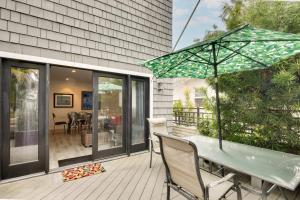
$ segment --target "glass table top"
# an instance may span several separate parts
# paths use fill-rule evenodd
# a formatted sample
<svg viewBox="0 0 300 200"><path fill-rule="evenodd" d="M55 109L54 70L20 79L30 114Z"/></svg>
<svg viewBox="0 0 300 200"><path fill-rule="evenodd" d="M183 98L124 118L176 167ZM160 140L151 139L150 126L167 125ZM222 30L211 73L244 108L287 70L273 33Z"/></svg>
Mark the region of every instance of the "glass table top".
<svg viewBox="0 0 300 200"><path fill-rule="evenodd" d="M223 150L219 149L218 139L208 137L199 135L186 137L184 139L191 141L197 146L199 157L204 158L224 166L235 170L261 179L290 190L295 190L300 181L300 156L256 147L223 140Z"/></svg>

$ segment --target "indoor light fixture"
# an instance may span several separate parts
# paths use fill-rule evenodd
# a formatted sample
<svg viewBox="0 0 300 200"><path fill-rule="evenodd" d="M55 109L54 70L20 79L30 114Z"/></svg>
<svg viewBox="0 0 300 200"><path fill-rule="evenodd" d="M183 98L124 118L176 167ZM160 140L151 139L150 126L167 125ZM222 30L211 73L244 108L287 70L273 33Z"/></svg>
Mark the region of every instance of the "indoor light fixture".
<svg viewBox="0 0 300 200"><path fill-rule="evenodd" d="M68 79L70 78L66 77L66 81L70 80Z"/></svg>
<svg viewBox="0 0 300 200"><path fill-rule="evenodd" d="M75 73L77 71L73 69L72 72L73 73Z"/></svg>

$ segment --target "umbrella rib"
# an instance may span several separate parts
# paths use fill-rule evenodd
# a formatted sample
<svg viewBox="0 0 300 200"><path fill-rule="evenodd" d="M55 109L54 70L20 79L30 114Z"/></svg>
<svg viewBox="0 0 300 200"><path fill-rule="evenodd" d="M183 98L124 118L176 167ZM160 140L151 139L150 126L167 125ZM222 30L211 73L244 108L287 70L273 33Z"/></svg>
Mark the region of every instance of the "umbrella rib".
<svg viewBox="0 0 300 200"><path fill-rule="evenodd" d="M216 55L218 57L220 49L220 45L217 50ZM217 44L216 42L215 44Z"/></svg>
<svg viewBox="0 0 300 200"><path fill-rule="evenodd" d="M212 65L212 63L208 60L200 56L195 53L191 52L188 50L188 52L197 57L207 62L206 64ZM200 51L199 50L199 52L200 52Z"/></svg>
<svg viewBox="0 0 300 200"><path fill-rule="evenodd" d="M221 40L226 37L243 29L249 27L249 24L245 24L247 25L244 25L235 29L231 31L226 33L215 40L216 41Z"/></svg>
<svg viewBox="0 0 300 200"><path fill-rule="evenodd" d="M202 64L208 65L209 64L204 62L192 60L188 59L188 61Z"/></svg>
<svg viewBox="0 0 300 200"><path fill-rule="evenodd" d="M234 52L232 53L231 54L227 56L219 62L216 64L218 65L227 60L233 57L238 53ZM250 42L247 42L247 43L240 47L236 50L234 51L239 51L240 50L246 46L250 44ZM220 44L216 44L219 45L220 48L222 46Z"/></svg>
<svg viewBox="0 0 300 200"><path fill-rule="evenodd" d="M188 50L186 51L192 54L192 55L185 59L180 62L173 67L172 67L169 69L163 72L163 71L162 69L159 73L158 71L158 74L162 73L160 72L167 73L175 68L184 62L188 60L193 56L195 56L193 53ZM208 46L210 46L208 44L204 46L197 52L197 53L201 51Z"/></svg>
<svg viewBox="0 0 300 200"><path fill-rule="evenodd" d="M228 50L240 55L244 57L250 59L248 60L252 60L252 61L257 63L265 67L270 67L265 64L252 58L249 56L243 54L238 51L232 49L224 46L220 44L218 44L222 47L228 49Z"/></svg>
<svg viewBox="0 0 300 200"><path fill-rule="evenodd" d="M279 42L284 41L282 42L287 41L285 42L291 41L289 42L296 41L300 41L300 39L271 39L273 40L269 39L265 39L267 40L222 40L225 42Z"/></svg>

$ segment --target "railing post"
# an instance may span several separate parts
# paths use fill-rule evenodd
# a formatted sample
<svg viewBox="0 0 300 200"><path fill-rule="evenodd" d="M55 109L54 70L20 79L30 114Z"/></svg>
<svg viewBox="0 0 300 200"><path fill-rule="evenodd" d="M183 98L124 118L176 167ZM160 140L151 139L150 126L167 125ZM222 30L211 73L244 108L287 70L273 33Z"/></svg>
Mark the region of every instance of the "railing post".
<svg viewBox="0 0 300 200"><path fill-rule="evenodd" d="M199 123L200 113L200 107L197 107L197 124L196 124L198 128Z"/></svg>

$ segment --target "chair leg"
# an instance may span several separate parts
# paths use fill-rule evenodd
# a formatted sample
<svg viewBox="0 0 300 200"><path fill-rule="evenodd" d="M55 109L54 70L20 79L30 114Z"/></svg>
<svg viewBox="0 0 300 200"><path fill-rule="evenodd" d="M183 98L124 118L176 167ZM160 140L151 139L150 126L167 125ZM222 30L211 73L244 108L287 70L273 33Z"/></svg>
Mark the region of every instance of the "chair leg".
<svg viewBox="0 0 300 200"><path fill-rule="evenodd" d="M238 200L242 200L242 195L240 187L236 187L237 199Z"/></svg>
<svg viewBox="0 0 300 200"><path fill-rule="evenodd" d="M54 124L53 134L54 136L55 130L55 126Z"/></svg>
<svg viewBox="0 0 300 200"><path fill-rule="evenodd" d="M64 134L66 134L66 129L65 125L63 125L64 127Z"/></svg>
<svg viewBox="0 0 300 200"><path fill-rule="evenodd" d="M237 200L242 200L242 195L238 180L237 179L235 176L233 180L235 188L237 195Z"/></svg>
<svg viewBox="0 0 300 200"><path fill-rule="evenodd" d="M170 200L170 187L168 183L167 184L167 200Z"/></svg>
<svg viewBox="0 0 300 200"><path fill-rule="evenodd" d="M150 169L152 166L152 147L151 145L150 154Z"/></svg>

